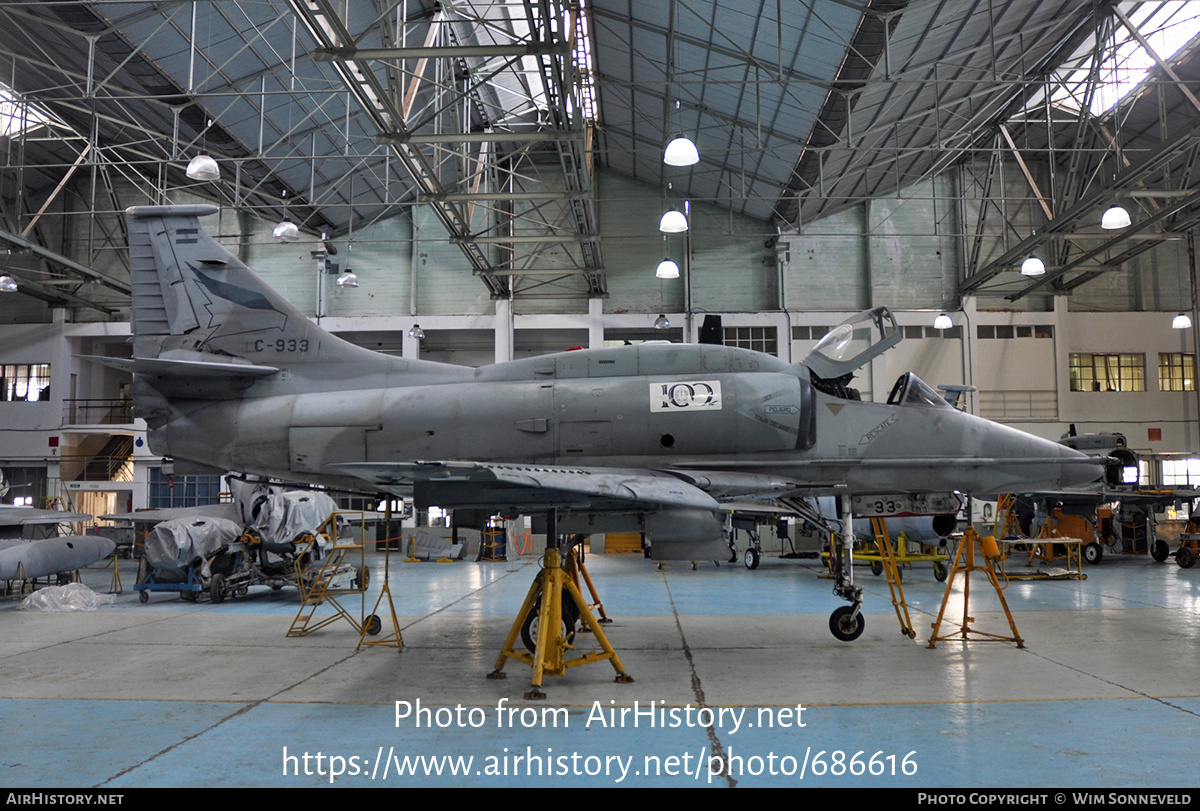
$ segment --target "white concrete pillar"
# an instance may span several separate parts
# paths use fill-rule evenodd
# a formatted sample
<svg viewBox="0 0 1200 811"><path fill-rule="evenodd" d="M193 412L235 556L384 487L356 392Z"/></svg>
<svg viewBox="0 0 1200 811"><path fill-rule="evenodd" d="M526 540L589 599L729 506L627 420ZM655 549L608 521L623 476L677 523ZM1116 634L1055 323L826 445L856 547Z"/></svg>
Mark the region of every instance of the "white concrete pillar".
<svg viewBox="0 0 1200 811"><path fill-rule="evenodd" d="M588 318L589 340L588 345L590 349L602 348L604 344L603 299L598 297L588 299Z"/></svg>
<svg viewBox="0 0 1200 811"><path fill-rule="evenodd" d="M402 334L402 357L412 359L419 359L420 355L420 340L409 335L408 330L405 330Z"/></svg>
<svg viewBox="0 0 1200 811"><path fill-rule="evenodd" d="M510 300L506 299L496 300L495 313L495 363L502 363L513 359L513 321Z"/></svg>

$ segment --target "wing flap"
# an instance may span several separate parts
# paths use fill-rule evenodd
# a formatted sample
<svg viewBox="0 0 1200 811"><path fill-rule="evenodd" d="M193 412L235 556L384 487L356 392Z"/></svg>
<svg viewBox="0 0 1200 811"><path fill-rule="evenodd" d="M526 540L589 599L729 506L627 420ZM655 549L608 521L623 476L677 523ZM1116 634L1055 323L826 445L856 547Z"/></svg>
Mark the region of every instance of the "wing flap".
<svg viewBox="0 0 1200 811"><path fill-rule="evenodd" d="M635 509L684 508L718 510L718 502L701 489L676 477L652 471L471 462L414 462L410 463L353 463L333 466L391 492L413 492L421 506L423 502L446 508L463 507L531 509L558 506L595 509Z"/></svg>

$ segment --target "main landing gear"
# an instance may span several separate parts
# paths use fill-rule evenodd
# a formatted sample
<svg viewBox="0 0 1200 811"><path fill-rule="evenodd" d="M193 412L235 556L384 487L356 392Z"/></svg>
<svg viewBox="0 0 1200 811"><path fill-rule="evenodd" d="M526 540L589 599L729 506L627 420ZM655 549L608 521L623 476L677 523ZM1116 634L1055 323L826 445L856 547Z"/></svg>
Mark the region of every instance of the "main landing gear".
<svg viewBox="0 0 1200 811"><path fill-rule="evenodd" d="M570 543L557 532L557 516L552 510L548 515L547 546L543 559L543 567L537 575L513 624L493 671L487 675L491 679L507 678L503 668L510 658L532 667L531 689L523 695L527 700L543 700L546 696L541 687L544 674L563 675L568 668L606 660L610 661L617 674L615 683L633 683L633 678L629 676L577 586L564 565L564 557L570 554ZM594 640L603 650L567 659L567 651L572 649L576 637L575 626L577 621L592 632ZM515 649L519 638L530 652Z"/></svg>

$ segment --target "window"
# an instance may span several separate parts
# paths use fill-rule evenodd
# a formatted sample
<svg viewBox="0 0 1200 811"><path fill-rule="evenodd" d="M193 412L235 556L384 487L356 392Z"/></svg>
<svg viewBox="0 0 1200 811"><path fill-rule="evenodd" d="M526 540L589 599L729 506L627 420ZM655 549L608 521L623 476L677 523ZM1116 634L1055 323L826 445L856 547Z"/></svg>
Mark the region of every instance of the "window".
<svg viewBox="0 0 1200 811"><path fill-rule="evenodd" d="M1196 390L1195 379L1196 373L1195 357L1194 353L1159 353L1159 391L1172 391L1179 392Z"/></svg>
<svg viewBox="0 0 1200 811"><path fill-rule="evenodd" d="M0 399L7 402L27 401L32 402L49 400L50 372L50 364L7 364L0 367Z"/></svg>
<svg viewBox="0 0 1200 811"><path fill-rule="evenodd" d="M1098 353L1072 353L1069 360L1070 372L1070 391L1120 392L1145 391L1145 362L1143 354L1123 353L1102 354Z"/></svg>
<svg viewBox="0 0 1200 811"><path fill-rule="evenodd" d="M0 135L14 137L29 129L47 122L48 118L38 106L27 102L15 93L6 85L0 83Z"/></svg>
<svg viewBox="0 0 1200 811"><path fill-rule="evenodd" d="M1051 103L1074 112L1080 112L1087 97L1087 87L1093 76L1100 80L1090 104L1091 115L1102 116L1127 95L1142 85L1155 64L1153 59L1137 40L1122 27L1118 27L1115 33L1103 39L1098 48L1094 38L1080 44L1075 52L1058 70L1056 75L1060 80L1051 94ZM1178 0L1164 2L1121 4L1131 21L1162 59L1170 61L1200 32L1200 17L1196 4ZM1044 104L1044 97L1039 94L1030 105ZM1100 64L1095 64L1098 50Z"/></svg>
<svg viewBox="0 0 1200 811"><path fill-rule="evenodd" d="M1015 339L1029 338L1044 339L1053 338L1053 326L1045 325L1022 326L1018 325L978 325L977 330L977 337L981 339Z"/></svg>
<svg viewBox="0 0 1200 811"><path fill-rule="evenodd" d="M777 356L777 332L775 327L725 327L723 331L724 346L744 348Z"/></svg>
<svg viewBox="0 0 1200 811"><path fill-rule="evenodd" d="M1200 459L1192 458L1162 460L1162 485L1168 487L1195 487L1200 486Z"/></svg>
<svg viewBox="0 0 1200 811"><path fill-rule="evenodd" d="M803 341L810 340L819 340L825 336L829 331L829 327L823 326L792 326L792 340L799 340Z"/></svg>
<svg viewBox="0 0 1200 811"><path fill-rule="evenodd" d="M220 503L221 477L217 475L179 475L169 476L163 473L161 468L151 468L148 486L148 507L154 509L201 506Z"/></svg>

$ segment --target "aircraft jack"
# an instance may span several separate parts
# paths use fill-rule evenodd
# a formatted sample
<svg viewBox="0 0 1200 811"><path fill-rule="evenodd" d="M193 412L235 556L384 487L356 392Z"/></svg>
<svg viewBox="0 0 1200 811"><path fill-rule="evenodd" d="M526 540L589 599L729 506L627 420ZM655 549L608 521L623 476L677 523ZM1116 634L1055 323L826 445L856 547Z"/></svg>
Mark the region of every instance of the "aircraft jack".
<svg viewBox="0 0 1200 811"><path fill-rule="evenodd" d="M928 648L935 648L938 641L956 639L966 642L976 639L983 641L1014 641L1019 649L1025 647L1008 606L994 569L994 561L999 558L999 551L993 536L981 537L972 526L968 526L959 545L947 583L946 590L937 619L933 624ZM975 619L969 615L970 589L970 574L975 571L983 571L996 592L1005 613L1012 633L1010 637L980 631L970 628ZM960 632L940 636L939 631L952 592L955 579L960 571L964 574L963 619ZM984 565L977 565L975 561L976 546L984 561Z"/></svg>
<svg viewBox="0 0 1200 811"><path fill-rule="evenodd" d="M118 595L124 593L118 566L119 558L118 554L113 556L112 576L108 593Z"/></svg>
<svg viewBox="0 0 1200 811"><path fill-rule="evenodd" d="M568 668L609 660L617 674L615 683L633 683L633 678L626 674L624 667L563 562L560 546L549 541L543 559L543 568L536 576L513 624L493 671L487 675L489 679L507 678L503 670L507 660L512 659L532 667L531 689L523 695L526 700L543 700L546 696L541 689L544 674L564 675ZM593 652L573 658L566 658L567 649L573 649L574 634L563 638L563 597L565 593L579 610L579 618L604 652ZM537 621L536 641L532 655L514 648L519 637L531 637L532 621ZM548 533L548 538L555 538L555 523L552 519ZM535 619L530 617L532 611L537 611Z"/></svg>
<svg viewBox="0 0 1200 811"><path fill-rule="evenodd" d="M565 568L568 575L579 589L580 576L586 584L593 601L587 606L599 614L597 621L602 624L612 624L612 619L607 616L601 599L593 582L590 577L583 559L582 547L574 546L569 554ZM579 629L579 633L585 633L591 630L585 626Z"/></svg>

